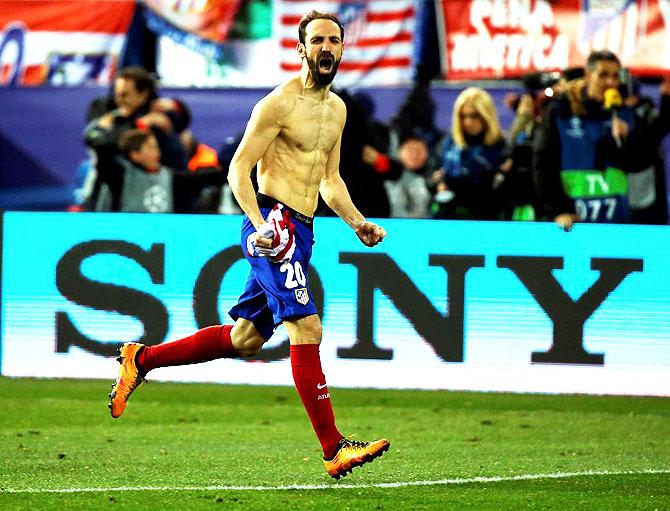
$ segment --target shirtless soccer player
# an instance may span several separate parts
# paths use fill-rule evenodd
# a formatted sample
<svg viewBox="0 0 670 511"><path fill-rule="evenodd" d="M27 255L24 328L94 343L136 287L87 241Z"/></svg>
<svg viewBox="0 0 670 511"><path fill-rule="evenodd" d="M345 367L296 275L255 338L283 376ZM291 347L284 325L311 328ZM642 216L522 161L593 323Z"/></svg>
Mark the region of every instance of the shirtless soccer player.
<svg viewBox="0 0 670 511"><path fill-rule="evenodd" d="M229 312L235 324L207 327L186 338L154 346L126 342L120 350L120 371L112 390L110 406L113 418L123 413L129 397L150 370L159 367L197 363L220 358L250 357L258 353L278 325L283 323L290 340L290 358L295 385L323 450L325 469L336 480L381 455L391 446L387 439L365 442L347 439L337 429L327 386L321 367L319 348L322 335L322 325L306 281L314 238L312 228L319 192L329 207L346 222L365 245L372 248L387 235L383 228L366 220L354 205L339 172L341 138L346 116L345 103L329 89L343 53L343 27L335 16L312 11L300 20L297 51L302 60L301 73L275 89L254 107L243 138L230 165L228 178L232 191L246 215L242 225L242 247L251 268L245 288L237 304ZM255 194L251 179L251 170L257 164L259 193ZM287 282L287 272L297 277Z"/></svg>

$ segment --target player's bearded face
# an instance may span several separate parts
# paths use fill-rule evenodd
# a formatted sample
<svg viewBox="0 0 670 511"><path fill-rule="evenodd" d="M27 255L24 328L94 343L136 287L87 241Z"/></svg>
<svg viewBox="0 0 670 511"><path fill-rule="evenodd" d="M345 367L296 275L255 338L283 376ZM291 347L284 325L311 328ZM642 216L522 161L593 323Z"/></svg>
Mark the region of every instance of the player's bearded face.
<svg viewBox="0 0 670 511"><path fill-rule="evenodd" d="M319 85L324 86L329 85L333 80L337 72L339 61L331 52L322 50L315 58L311 58L307 57L308 66L312 77Z"/></svg>

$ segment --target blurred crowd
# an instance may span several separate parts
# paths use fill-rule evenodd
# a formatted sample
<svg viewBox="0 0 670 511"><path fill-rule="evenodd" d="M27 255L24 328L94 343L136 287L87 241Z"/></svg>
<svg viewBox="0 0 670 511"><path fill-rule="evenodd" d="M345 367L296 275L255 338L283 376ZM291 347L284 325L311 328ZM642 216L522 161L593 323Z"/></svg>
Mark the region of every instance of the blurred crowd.
<svg viewBox="0 0 670 511"><path fill-rule="evenodd" d="M670 79L660 84L660 105L641 94L640 83L623 69L617 56L607 51L592 52L584 68L548 73L532 73L523 78L524 92L507 96L504 105L496 105L487 90L469 86L455 99L448 133L437 129L429 81L418 78L389 124L376 120L374 100L364 93L335 90L347 105L347 119L342 140L340 171L358 208L367 217L534 221L551 220L567 230L576 222L668 224L667 183L661 145L670 128ZM139 66L122 69L115 78L112 92L90 104L84 137L90 156L84 166L79 200L70 210L99 211L201 213L241 213L227 185L227 169L240 137L214 148L201 143L190 128L191 115L188 106L177 98L160 97L155 77ZM511 108L516 116L507 134L501 127L497 108ZM322 203L317 214L333 214Z"/></svg>

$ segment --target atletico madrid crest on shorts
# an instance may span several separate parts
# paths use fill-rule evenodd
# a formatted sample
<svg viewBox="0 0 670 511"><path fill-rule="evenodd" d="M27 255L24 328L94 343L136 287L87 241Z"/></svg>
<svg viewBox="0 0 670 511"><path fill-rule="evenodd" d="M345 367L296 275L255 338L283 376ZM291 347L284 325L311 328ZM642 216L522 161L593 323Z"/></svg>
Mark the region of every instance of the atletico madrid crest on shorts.
<svg viewBox="0 0 670 511"><path fill-rule="evenodd" d="M294 291L296 299L300 304L305 305L309 302L309 296L306 288L299 288Z"/></svg>

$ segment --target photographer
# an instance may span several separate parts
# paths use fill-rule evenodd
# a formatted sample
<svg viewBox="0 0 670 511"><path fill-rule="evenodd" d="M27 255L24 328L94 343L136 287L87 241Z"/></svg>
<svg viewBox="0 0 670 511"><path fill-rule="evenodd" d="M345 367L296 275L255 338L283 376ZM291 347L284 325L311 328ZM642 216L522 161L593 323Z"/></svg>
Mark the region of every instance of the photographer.
<svg viewBox="0 0 670 511"><path fill-rule="evenodd" d="M532 146L536 131L541 122L542 116L547 106L562 89L564 82L561 74L557 72L534 72L526 75L523 80L525 91L522 95L511 95L506 98L507 105L516 112L515 119L507 139L506 158L494 180L494 187L498 190L503 220L535 220L537 216L537 196L532 177Z"/></svg>

